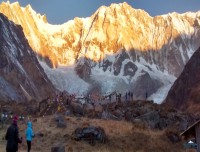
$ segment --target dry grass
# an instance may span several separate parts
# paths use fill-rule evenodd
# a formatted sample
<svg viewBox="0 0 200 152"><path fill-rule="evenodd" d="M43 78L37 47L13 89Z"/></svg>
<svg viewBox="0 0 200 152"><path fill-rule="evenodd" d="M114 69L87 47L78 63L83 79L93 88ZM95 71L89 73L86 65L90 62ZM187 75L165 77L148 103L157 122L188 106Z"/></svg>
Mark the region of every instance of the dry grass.
<svg viewBox="0 0 200 152"><path fill-rule="evenodd" d="M52 120L53 116L49 116L42 118L37 118L35 122L33 120L33 128L35 132L42 132L44 135L44 137L35 137L32 143L32 152L50 152L52 146L57 145L64 145L67 152L185 152L182 145L183 143L172 144L167 137L165 131L153 131L145 127L124 121L105 120L84 118L70 117L66 117L67 127L64 129L56 127L56 123ZM96 142L95 146L91 146L88 142L84 141L75 141L71 139L71 135L74 130L78 127L85 127L90 125L94 126L98 126L103 127L108 137L108 141L105 144ZM25 139L25 133L26 126L25 122L19 122L20 133ZM0 152L5 152L5 147L6 141L4 140L0 140ZM26 152L26 142L24 141L19 147L19 152ZM4 130L0 130L1 131L0 135L0 139L5 135L6 127Z"/></svg>

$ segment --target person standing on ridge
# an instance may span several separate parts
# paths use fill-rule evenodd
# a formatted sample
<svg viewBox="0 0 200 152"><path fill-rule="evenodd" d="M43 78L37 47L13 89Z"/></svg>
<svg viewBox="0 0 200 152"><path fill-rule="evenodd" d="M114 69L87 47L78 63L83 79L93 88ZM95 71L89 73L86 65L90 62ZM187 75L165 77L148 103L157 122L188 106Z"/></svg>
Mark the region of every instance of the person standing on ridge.
<svg viewBox="0 0 200 152"><path fill-rule="evenodd" d="M9 127L7 130L5 138L7 140L6 151L7 152L17 152L18 150L18 143L22 143L22 138L23 137L19 138L19 133L17 124L18 118L19 117L15 116L13 118L13 122Z"/></svg>
<svg viewBox="0 0 200 152"><path fill-rule="evenodd" d="M25 131L27 144L28 150L28 152L30 152L31 148L31 142L33 137L35 136L32 128L32 124L31 121L28 121L27 126L26 133Z"/></svg>
<svg viewBox="0 0 200 152"><path fill-rule="evenodd" d="M125 95L126 101L127 103L128 98L128 94L127 91Z"/></svg>

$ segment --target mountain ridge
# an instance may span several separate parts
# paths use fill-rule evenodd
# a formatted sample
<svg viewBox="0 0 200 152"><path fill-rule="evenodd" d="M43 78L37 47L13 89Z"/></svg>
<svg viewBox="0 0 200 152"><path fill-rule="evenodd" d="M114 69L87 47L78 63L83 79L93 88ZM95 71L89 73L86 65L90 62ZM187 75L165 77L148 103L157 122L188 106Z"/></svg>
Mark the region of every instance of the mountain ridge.
<svg viewBox="0 0 200 152"><path fill-rule="evenodd" d="M180 110L199 114L199 110L200 108L199 103L200 95L199 97L200 83L199 85L200 80L199 76L200 70L200 64L199 60L200 56L200 48L198 48L193 55L184 68L184 69L179 78L175 81L166 98L165 103L169 104L174 107Z"/></svg>
<svg viewBox="0 0 200 152"><path fill-rule="evenodd" d="M86 93L97 84L102 89L99 91L105 93L105 86L101 85L106 81L112 81L107 91L116 90L120 92L124 92L131 89L136 92L135 97L139 98L143 96L145 88L145 84L141 84L142 88L137 89L139 85L136 81L147 79L143 82L154 84L154 86L149 87L148 91L151 96L163 87L170 86L179 75L187 62L193 53L199 46L199 39L200 35L199 26L199 20L200 12L194 13L188 13L182 14L172 13L167 15L152 17L144 11L134 9L125 2L120 4L113 4L108 7L100 7L91 17L85 18L77 18L61 25L50 25L38 14L28 6L29 13L24 12L26 21L22 15L22 22L19 18L10 16L10 19L16 23L22 25L25 34L31 46L40 57L40 62L48 76L58 89L70 91L69 84L75 81L72 79L76 72L80 77L81 87L76 86L73 90L79 90L80 94ZM18 6L18 9L12 9L8 3L4 3L5 6L0 5L0 11L9 16L9 12L14 12L18 16L18 10L25 10ZM70 72L67 70L60 72L62 79L58 80L56 72L53 75L53 71L61 71L63 66L70 68L75 72ZM107 80L96 80L101 78L100 73L107 74ZM123 89L120 88L112 79L116 79L121 85ZM65 74L72 73L71 78ZM143 74L149 76L141 78ZM87 73L82 72L87 68ZM77 72L76 69L82 69ZM86 73L87 79L84 78ZM89 66L81 66L85 64ZM66 76L70 79L66 80ZM95 81L95 85L91 83ZM142 91L136 91L134 90L144 90ZM156 83L161 85L155 85Z"/></svg>
<svg viewBox="0 0 200 152"><path fill-rule="evenodd" d="M54 94L56 90L53 86L44 72L37 59L35 54L32 49L31 49L20 25L16 25L11 21L9 21L7 17L0 13L0 34L1 32L0 39L1 44L0 47L0 59L1 57L0 64L0 100L6 101L10 101L23 102L33 100L41 100L48 97L50 94Z"/></svg>

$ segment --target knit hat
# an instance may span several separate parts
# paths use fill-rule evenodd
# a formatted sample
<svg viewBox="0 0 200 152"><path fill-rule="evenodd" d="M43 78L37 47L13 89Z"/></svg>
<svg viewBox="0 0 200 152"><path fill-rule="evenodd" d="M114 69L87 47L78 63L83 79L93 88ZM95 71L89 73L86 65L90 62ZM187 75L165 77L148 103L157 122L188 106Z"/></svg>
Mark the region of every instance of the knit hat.
<svg viewBox="0 0 200 152"><path fill-rule="evenodd" d="M15 115L13 118L13 122L16 123L18 120L18 116Z"/></svg>

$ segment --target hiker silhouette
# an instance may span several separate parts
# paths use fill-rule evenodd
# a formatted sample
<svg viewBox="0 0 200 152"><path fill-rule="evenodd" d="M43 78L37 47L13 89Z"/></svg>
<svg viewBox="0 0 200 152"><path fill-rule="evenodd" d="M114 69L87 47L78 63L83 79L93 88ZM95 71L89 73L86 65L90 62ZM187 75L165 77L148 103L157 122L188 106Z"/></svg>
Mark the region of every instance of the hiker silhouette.
<svg viewBox="0 0 200 152"><path fill-rule="evenodd" d="M5 138L7 140L6 151L7 152L17 152L18 150L18 143L22 143L22 138L23 137L19 138L19 131L17 123L18 119L18 116L14 116L13 118L13 122L12 123L7 130Z"/></svg>

